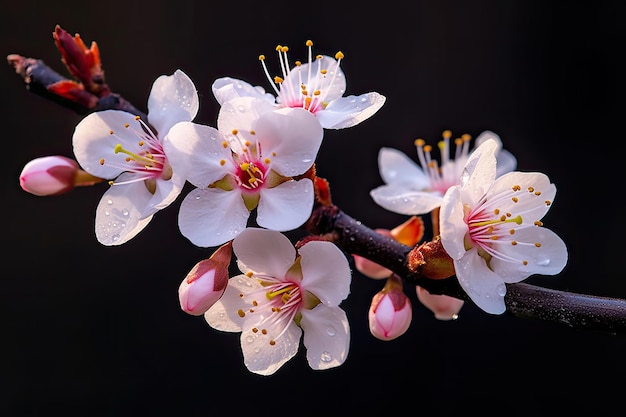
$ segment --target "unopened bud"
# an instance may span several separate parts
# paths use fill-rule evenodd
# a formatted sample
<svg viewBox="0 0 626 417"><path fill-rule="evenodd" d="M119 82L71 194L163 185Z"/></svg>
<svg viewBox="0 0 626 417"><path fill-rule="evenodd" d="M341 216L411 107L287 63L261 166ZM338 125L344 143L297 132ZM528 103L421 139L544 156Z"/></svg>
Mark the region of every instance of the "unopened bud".
<svg viewBox="0 0 626 417"><path fill-rule="evenodd" d="M396 338L404 334L409 327L412 319L412 306L410 301L403 291L401 279L396 275L392 275L387 281L383 289L374 296L371 303L368 315L370 332L377 338L381 340L388 341Z"/></svg>
<svg viewBox="0 0 626 417"><path fill-rule="evenodd" d="M92 185L104 180L93 176L80 169L76 161L63 156L47 156L33 159L25 165L20 175L20 185L22 189L34 195L41 196L51 196L66 193L78 186Z"/></svg>
<svg viewBox="0 0 626 417"><path fill-rule="evenodd" d="M191 315L199 316L203 314L221 298L227 286L229 278L229 266L232 254L232 246L231 242L227 242L215 251L210 258L201 261L196 264L181 283L179 287L179 298L181 309Z"/></svg>
<svg viewBox="0 0 626 417"><path fill-rule="evenodd" d="M439 320L454 320L458 318L458 314L464 304L464 301L460 299L446 295L432 294L425 289L419 286L416 286L417 297L422 304L434 313L435 317Z"/></svg>

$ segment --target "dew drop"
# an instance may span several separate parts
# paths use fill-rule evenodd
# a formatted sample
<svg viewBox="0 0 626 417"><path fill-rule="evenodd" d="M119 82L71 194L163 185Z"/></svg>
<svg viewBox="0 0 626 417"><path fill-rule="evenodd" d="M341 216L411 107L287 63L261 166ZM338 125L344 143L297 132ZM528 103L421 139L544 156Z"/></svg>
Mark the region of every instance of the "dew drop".
<svg viewBox="0 0 626 417"><path fill-rule="evenodd" d="M113 200L112 199L108 199L107 202L108 205L112 205L113 204Z"/></svg>
<svg viewBox="0 0 626 417"><path fill-rule="evenodd" d="M259 353L260 349L258 346L253 349L255 353ZM256 362L256 358L254 361Z"/></svg>
<svg viewBox="0 0 626 417"><path fill-rule="evenodd" d="M122 215L126 217L129 215L129 211L127 209L123 209L122 211Z"/></svg>
<svg viewBox="0 0 626 417"><path fill-rule="evenodd" d="M500 296L504 296L506 293L506 285L503 283L502 283L498 285L496 289L498 295Z"/></svg>
<svg viewBox="0 0 626 417"><path fill-rule="evenodd" d="M332 356L329 352L325 351L323 351L320 357L323 362L329 362L332 360Z"/></svg>
<svg viewBox="0 0 626 417"><path fill-rule="evenodd" d="M243 105L239 105L237 108L238 111L242 113L245 112L245 107Z"/></svg>
<svg viewBox="0 0 626 417"><path fill-rule="evenodd" d="M336 331L334 327L331 326L326 329L326 333L330 336L334 336L336 333Z"/></svg>
<svg viewBox="0 0 626 417"><path fill-rule="evenodd" d="M246 338L246 342L251 343L254 341L254 337L252 335L248 335Z"/></svg>
<svg viewBox="0 0 626 417"><path fill-rule="evenodd" d="M112 241L114 242L119 240L120 236L119 234L114 234L112 237Z"/></svg>
<svg viewBox="0 0 626 417"><path fill-rule="evenodd" d="M540 259L536 261L536 264L539 266L548 266L550 263L550 259L548 258L543 258L545 259Z"/></svg>

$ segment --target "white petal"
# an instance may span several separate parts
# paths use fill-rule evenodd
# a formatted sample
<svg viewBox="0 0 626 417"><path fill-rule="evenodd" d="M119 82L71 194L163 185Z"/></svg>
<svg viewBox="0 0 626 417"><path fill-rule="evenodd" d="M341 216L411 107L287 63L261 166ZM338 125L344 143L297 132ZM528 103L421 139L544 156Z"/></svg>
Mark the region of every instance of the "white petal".
<svg viewBox="0 0 626 417"><path fill-rule="evenodd" d="M499 177L506 173L510 172L515 170L517 166L517 161L513 154L502 148L496 155L497 163L497 167L496 176Z"/></svg>
<svg viewBox="0 0 626 417"><path fill-rule="evenodd" d="M260 283L256 279L251 279L244 275L238 275L229 279L228 285L222 297L204 314L204 318L211 327L217 330L228 332L238 332L242 331L245 316L243 317L238 313L240 309L247 310L249 306L240 295L241 293L245 294L261 287Z"/></svg>
<svg viewBox="0 0 626 417"><path fill-rule="evenodd" d="M254 125L258 119L260 115L275 110L276 106L264 99L252 97L236 97L222 104L218 114L217 125L219 131L228 134L234 130L244 130L249 131L255 129ZM240 149L233 149L237 152L240 152Z"/></svg>
<svg viewBox="0 0 626 417"><path fill-rule="evenodd" d="M469 229L464 219L463 201L461 199L460 185L449 188L444 196L440 211L439 221L441 242L449 256L455 260L462 258L466 252L464 245L464 238Z"/></svg>
<svg viewBox="0 0 626 417"><path fill-rule="evenodd" d="M199 109L199 100L195 85L189 77L181 70L176 70L172 76L163 75L157 78L153 84L148 101L148 120L153 127L157 130L160 138L164 137L172 126L178 122L183 121L190 121L194 119Z"/></svg>
<svg viewBox="0 0 626 417"><path fill-rule="evenodd" d="M120 152L116 154L114 149L117 144L121 144L125 149L133 149L137 147L138 137L129 129L125 128L125 124L136 125L135 116L130 113L116 110L108 110L91 113L79 122L75 129L72 140L73 144L73 151L77 161L84 170L97 177L111 179L120 174L123 170L121 166L127 165L126 159L127 155ZM101 165L102 158L106 163ZM112 130L116 136L111 135Z"/></svg>
<svg viewBox="0 0 626 417"><path fill-rule="evenodd" d="M338 98L330 102L326 108L317 112L316 116L324 128L331 129L339 129L351 127L356 125L371 117L382 107L386 100L386 97L376 92L371 92L357 96L350 96Z"/></svg>
<svg viewBox="0 0 626 417"><path fill-rule="evenodd" d="M311 214L314 202L314 190L312 181L307 178L296 181L294 180L285 182L273 188L266 188L261 190L260 198L257 210L256 222L261 226L272 230L283 231L293 230L303 225L309 218Z"/></svg>
<svg viewBox="0 0 626 417"><path fill-rule="evenodd" d="M224 177L232 166L231 148L223 146L224 138L219 131L211 127L190 122L181 122L172 127L164 140L164 148L174 172L183 176L191 183L198 188L205 188ZM222 160L228 162L224 165L220 164Z"/></svg>
<svg viewBox="0 0 626 417"><path fill-rule="evenodd" d="M387 210L397 213L407 215L419 215L428 213L441 205L442 201L442 195L438 192L431 192L413 191L402 185L398 184L380 186L370 191L370 195L376 203Z"/></svg>
<svg viewBox="0 0 626 417"><path fill-rule="evenodd" d="M157 211L163 209L171 204L178 196L181 192L185 183L185 179L175 173L170 179L166 180L160 178L156 180L156 188L154 193L142 213L142 216L147 216L153 214Z"/></svg>
<svg viewBox="0 0 626 417"><path fill-rule="evenodd" d="M318 241L310 241L302 246L299 250L301 257L301 265L303 277L302 283L302 287L316 296L325 304L331 306L338 306L342 300L346 299L350 291L351 275L350 267L347 259L344 253L336 246L332 242Z"/></svg>
<svg viewBox="0 0 626 417"><path fill-rule="evenodd" d="M340 307L329 307L323 304L319 304L313 310L301 310L302 315L301 326L304 331L303 342L307 350L306 355L310 367L315 370L320 370L327 369L339 366L346 360L349 350L350 340L350 333L349 324L345 313Z"/></svg>
<svg viewBox="0 0 626 417"><path fill-rule="evenodd" d="M456 274L461 286L476 305L487 313L494 314L502 314L506 309L504 298L506 287L501 277L488 268L485 260L478 255L476 247L468 251L464 257L454 262Z"/></svg>
<svg viewBox="0 0 626 417"><path fill-rule="evenodd" d="M543 227L531 226L516 230L514 237L518 244L514 246L506 243L497 247L502 255L519 260L516 262L507 262L494 257L491 261L491 267L506 283L519 282L534 274L553 275L560 273L566 265L568 257L567 249L562 239L552 231ZM535 246L535 242L541 243L540 247ZM522 261L528 262L525 266Z"/></svg>
<svg viewBox="0 0 626 417"><path fill-rule="evenodd" d="M142 213L152 196L146 188L143 182L135 182L126 184L112 186L105 192L96 209L95 224L95 232L97 239L101 244L109 246L120 245L135 237L152 219L152 215L143 218ZM131 178L130 174L120 175L120 180Z"/></svg>
<svg viewBox="0 0 626 417"><path fill-rule="evenodd" d="M254 86L244 81L238 79L226 77L216 79L212 85L212 90L217 102L221 105L230 100L236 97L253 97L265 99L271 103L275 102L274 96L265 92L263 88L259 86Z"/></svg>
<svg viewBox="0 0 626 417"><path fill-rule="evenodd" d="M302 174L312 166L317 156L323 137L323 129L316 118L309 112L303 109L283 108L275 111L263 114L255 124L254 129L259 141L262 145L263 155L271 159L271 168L284 176L290 177Z"/></svg>
<svg viewBox="0 0 626 417"><path fill-rule="evenodd" d="M464 168L461 179L463 204L464 203L471 207L475 207L478 201L484 196L495 180L496 174L496 159L495 155L498 145L496 141L492 139L488 139L470 154Z"/></svg>
<svg viewBox="0 0 626 417"><path fill-rule="evenodd" d="M214 188L208 189L195 189L188 193L181 203L178 219L179 228L182 234L196 246L205 247L218 246L232 239L245 229L249 216L249 212L244 203L240 193L236 191L226 191Z"/></svg>
<svg viewBox="0 0 626 417"><path fill-rule="evenodd" d="M275 344L269 344L271 338L269 332L266 336L260 332L254 332L248 328L255 325L249 326L247 320L246 325L243 330L241 336L240 341L244 359L244 363L248 370L254 373L265 376L274 374L277 370L289 360L296 355L299 346L302 330L292 321L284 333L274 340Z"/></svg>
<svg viewBox="0 0 626 417"><path fill-rule="evenodd" d="M381 177L385 183L389 185L394 184L401 184L413 190L426 190L431 188L430 181L428 177L420 167L415 162L402 152L392 148L384 147L380 149L378 156L378 164Z"/></svg>
<svg viewBox="0 0 626 417"><path fill-rule="evenodd" d="M519 172L517 171L508 173L497 179L489 191L487 197L496 194L501 191L508 191L514 186L520 186L518 202L516 203L511 202L509 207L502 205L502 211L506 212L517 213L523 213L522 218L525 224L533 224L535 220L540 220L546 214L550 207L545 201L553 202L556 192L556 188L545 174L537 172ZM532 186L532 191L527 188Z"/></svg>
<svg viewBox="0 0 626 417"><path fill-rule="evenodd" d="M244 230L233 242L233 250L238 259L244 264L246 268L243 272L250 270L256 272L279 278L284 276L287 271L294 263L296 256L296 251L290 240L284 235L278 232L265 229L251 227Z"/></svg>

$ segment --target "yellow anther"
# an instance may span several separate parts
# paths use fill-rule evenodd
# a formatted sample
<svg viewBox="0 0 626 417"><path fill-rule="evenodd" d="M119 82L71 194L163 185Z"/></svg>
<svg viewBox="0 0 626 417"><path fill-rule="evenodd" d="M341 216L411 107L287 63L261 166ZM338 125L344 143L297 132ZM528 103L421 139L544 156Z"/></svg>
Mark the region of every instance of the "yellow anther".
<svg viewBox="0 0 626 417"><path fill-rule="evenodd" d="M222 167L223 166L226 164L226 160L222 159L219 161L219 163Z"/></svg>
<svg viewBox="0 0 626 417"><path fill-rule="evenodd" d="M295 66L299 67L303 64L302 63L301 61L295 61Z"/></svg>
<svg viewBox="0 0 626 417"><path fill-rule="evenodd" d="M246 162L242 163L240 165L241 170L246 171L248 171L250 167L250 164Z"/></svg>
<svg viewBox="0 0 626 417"><path fill-rule="evenodd" d="M532 193L533 191L534 193L534 187L530 186L528 188L528 192Z"/></svg>
<svg viewBox="0 0 626 417"><path fill-rule="evenodd" d="M513 240L511 241L511 245L515 246L519 243L517 241Z"/></svg>
<svg viewBox="0 0 626 417"><path fill-rule="evenodd" d="M524 260L523 262L522 260L522 263L525 267L528 263L528 261Z"/></svg>
<svg viewBox="0 0 626 417"><path fill-rule="evenodd" d="M535 194L537 196L541 195L541 192L539 191L535 191L534 195Z"/></svg>
<svg viewBox="0 0 626 417"><path fill-rule="evenodd" d="M257 333L259 331L258 328L255 327L251 329L253 333Z"/></svg>
<svg viewBox="0 0 626 417"><path fill-rule="evenodd" d="M463 142L464 141L460 138L456 138L454 141L454 142L456 146L460 146Z"/></svg>
<svg viewBox="0 0 626 417"><path fill-rule="evenodd" d="M261 332L262 334L266 335L267 334L267 330L266 329L262 329Z"/></svg>
<svg viewBox="0 0 626 417"><path fill-rule="evenodd" d="M257 182L257 178L253 177L251 177L248 179L248 183L252 185L256 183Z"/></svg>
<svg viewBox="0 0 626 417"><path fill-rule="evenodd" d="M308 91L307 90L303 90L300 92L304 95L308 95Z"/></svg>
<svg viewBox="0 0 626 417"><path fill-rule="evenodd" d="M113 130L110 130L109 133L111 135L115 134L114 133Z"/></svg>
<svg viewBox="0 0 626 417"><path fill-rule="evenodd" d="M272 152L272 156L275 157L276 157L276 152Z"/></svg>
<svg viewBox="0 0 626 417"><path fill-rule="evenodd" d="M227 148L228 147L228 143L227 141L223 141L222 144L223 148Z"/></svg>
<svg viewBox="0 0 626 417"><path fill-rule="evenodd" d="M550 206L551 205L551 201L547 200L545 202L546 206Z"/></svg>
<svg viewBox="0 0 626 417"><path fill-rule="evenodd" d="M498 215L500 212L500 210L496 208L494 211L494 215Z"/></svg>
<svg viewBox="0 0 626 417"><path fill-rule="evenodd" d="M273 346L277 343L273 340L270 340L269 344L272 346Z"/></svg>
<svg viewBox="0 0 626 417"><path fill-rule="evenodd" d="M449 130L444 130L442 133L442 137L445 139L450 139L452 135L452 132Z"/></svg>
<svg viewBox="0 0 626 417"><path fill-rule="evenodd" d="M344 56L343 52L339 51L335 54L335 59L343 59L344 57Z"/></svg>
<svg viewBox="0 0 626 417"><path fill-rule="evenodd" d="M541 243L537 242L534 244L536 247L541 247Z"/></svg>
<svg viewBox="0 0 626 417"><path fill-rule="evenodd" d="M521 189L522 188L518 185L514 185L512 188L513 191L520 191Z"/></svg>
<svg viewBox="0 0 626 417"><path fill-rule="evenodd" d="M139 146L143 146L145 144L144 141L140 141L138 142Z"/></svg>
<svg viewBox="0 0 626 417"><path fill-rule="evenodd" d="M127 128L129 127L129 124L127 123L125 123L124 127Z"/></svg>
<svg viewBox="0 0 626 417"><path fill-rule="evenodd" d="M114 183L114 181L113 180L109 180L108 183L111 187Z"/></svg>
<svg viewBox="0 0 626 417"><path fill-rule="evenodd" d="M250 130L250 132L248 132L252 135L255 135L256 134L255 130Z"/></svg>
<svg viewBox="0 0 626 417"><path fill-rule="evenodd" d="M253 276L253 272L251 271L249 271L244 274L249 278L251 278Z"/></svg>
<svg viewBox="0 0 626 417"><path fill-rule="evenodd" d="M245 318L245 312L241 309L240 308L237 312L238 315L243 318L244 316Z"/></svg>
<svg viewBox="0 0 626 417"><path fill-rule="evenodd" d="M511 235L515 234L515 229L510 229L509 232Z"/></svg>
<svg viewBox="0 0 626 417"><path fill-rule="evenodd" d="M263 61L264 59L265 61L265 55L261 54L260 56L259 54L259 60Z"/></svg>
<svg viewBox="0 0 626 417"><path fill-rule="evenodd" d="M280 84L285 80L282 77L276 76L274 78L274 82L278 84Z"/></svg>
<svg viewBox="0 0 626 417"><path fill-rule="evenodd" d="M309 47L313 46L313 44L312 40L307 40L305 44L306 44L307 47Z"/></svg>
<svg viewBox="0 0 626 417"><path fill-rule="evenodd" d="M428 153L432 151L432 146L430 145L425 145L423 149L425 150L423 151Z"/></svg>
<svg viewBox="0 0 626 417"><path fill-rule="evenodd" d="M270 164L270 162L271 162L269 158L265 158L264 161L265 164Z"/></svg>
<svg viewBox="0 0 626 417"><path fill-rule="evenodd" d="M281 49L281 52L288 52L289 48L287 46L283 46Z"/></svg>
<svg viewBox="0 0 626 417"><path fill-rule="evenodd" d="M253 300L252 304L254 305L252 306L256 306L254 307L258 306L258 302L255 300Z"/></svg>
<svg viewBox="0 0 626 417"><path fill-rule="evenodd" d="M466 133L461 136L462 140L466 142L470 140L471 140L471 135L470 135Z"/></svg>
<svg viewBox="0 0 626 417"><path fill-rule="evenodd" d="M321 94L321 91L320 90L316 90L313 92L314 93L312 94L317 96Z"/></svg>
<svg viewBox="0 0 626 417"><path fill-rule="evenodd" d="M238 130L236 129L234 129L230 132L234 135L237 135L238 134Z"/></svg>
<svg viewBox="0 0 626 417"><path fill-rule="evenodd" d="M246 141L245 144L246 147L248 147L252 144L248 141Z"/></svg>
<svg viewBox="0 0 626 417"><path fill-rule="evenodd" d="M323 56L318 54L317 56L316 54L316 59L318 60L323 58Z"/></svg>
<svg viewBox="0 0 626 417"><path fill-rule="evenodd" d="M133 118L137 121L140 120L140 116L136 115L138 116L136 116Z"/></svg>
<svg viewBox="0 0 626 417"><path fill-rule="evenodd" d="M275 50L278 52L281 52L279 51L283 48L282 47L281 45L277 45Z"/></svg>
<svg viewBox="0 0 626 417"><path fill-rule="evenodd" d="M519 201L517 197L513 197L512 200L515 204L516 203Z"/></svg>
<svg viewBox="0 0 626 417"><path fill-rule="evenodd" d="M425 141L423 139L419 138L417 139L415 139L414 144L415 146L422 147L425 145Z"/></svg>
<svg viewBox="0 0 626 417"><path fill-rule="evenodd" d="M326 69L322 69L321 71L320 69L320 73L323 75L326 75L327 74L327 70Z"/></svg>
<svg viewBox="0 0 626 417"><path fill-rule="evenodd" d="M543 222L539 221L535 221L534 224L534 225L539 226L543 226Z"/></svg>
<svg viewBox="0 0 626 417"><path fill-rule="evenodd" d="M105 159L103 158L99 160L100 165L104 165L105 161Z"/></svg>

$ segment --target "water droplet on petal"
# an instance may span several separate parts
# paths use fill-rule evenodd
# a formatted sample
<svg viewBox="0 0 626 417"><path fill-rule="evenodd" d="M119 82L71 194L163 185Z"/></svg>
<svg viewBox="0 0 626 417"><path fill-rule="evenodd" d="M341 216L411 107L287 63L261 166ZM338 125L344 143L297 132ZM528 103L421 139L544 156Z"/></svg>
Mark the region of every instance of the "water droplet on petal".
<svg viewBox="0 0 626 417"><path fill-rule="evenodd" d="M330 336L334 336L336 333L336 331L334 327L331 326L326 329L326 333Z"/></svg>
<svg viewBox="0 0 626 417"><path fill-rule="evenodd" d="M506 294L506 285L503 283L502 283L498 285L496 290L498 295L503 296Z"/></svg>
<svg viewBox="0 0 626 417"><path fill-rule="evenodd" d="M246 338L246 342L251 343L254 341L254 337L252 335L248 335Z"/></svg>
<svg viewBox="0 0 626 417"><path fill-rule="evenodd" d="M329 352L325 351L321 353L320 359L324 362L329 362L332 360L332 356Z"/></svg>

